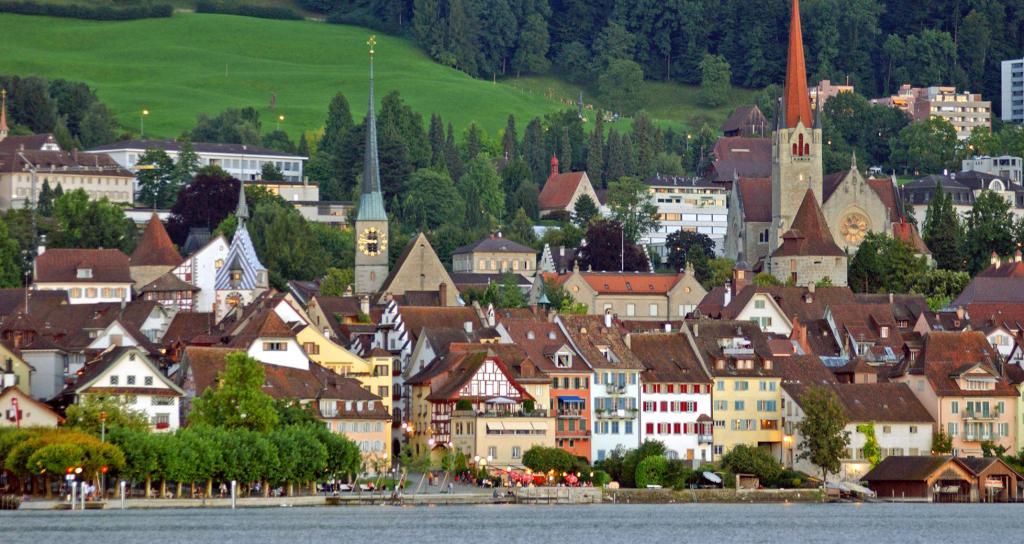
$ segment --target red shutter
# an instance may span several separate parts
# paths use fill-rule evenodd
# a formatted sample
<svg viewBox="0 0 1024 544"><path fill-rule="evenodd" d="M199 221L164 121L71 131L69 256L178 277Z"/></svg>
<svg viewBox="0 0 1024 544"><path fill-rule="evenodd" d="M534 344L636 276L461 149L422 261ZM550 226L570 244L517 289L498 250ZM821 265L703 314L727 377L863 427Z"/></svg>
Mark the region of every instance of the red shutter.
<svg viewBox="0 0 1024 544"><path fill-rule="evenodd" d="M667 388L667 392L670 394L674 393L674 384L668 384Z"/></svg>
<svg viewBox="0 0 1024 544"><path fill-rule="evenodd" d="M685 394L688 392L688 388L687 384L681 384L680 387L680 392L684 394Z"/></svg>
<svg viewBox="0 0 1024 544"><path fill-rule="evenodd" d="M681 427L680 423L675 423L674 426L674 430L675 434L681 434Z"/></svg>
<svg viewBox="0 0 1024 544"><path fill-rule="evenodd" d="M664 412L668 412L668 405L667 401L661 401L661 411Z"/></svg>
<svg viewBox="0 0 1024 544"><path fill-rule="evenodd" d="M652 423L647 423L646 426L646 433L650 435L650 434L654 434L654 424Z"/></svg>

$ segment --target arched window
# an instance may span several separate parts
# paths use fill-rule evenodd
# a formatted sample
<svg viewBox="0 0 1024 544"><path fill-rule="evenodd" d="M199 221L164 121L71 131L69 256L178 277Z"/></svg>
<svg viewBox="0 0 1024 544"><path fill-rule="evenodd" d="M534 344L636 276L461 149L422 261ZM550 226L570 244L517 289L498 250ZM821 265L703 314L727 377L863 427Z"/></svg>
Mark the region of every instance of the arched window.
<svg viewBox="0 0 1024 544"><path fill-rule="evenodd" d="M799 135L798 154L799 156L803 156L805 147L804 144L804 136L805 135L801 134Z"/></svg>
<svg viewBox="0 0 1024 544"><path fill-rule="evenodd" d="M804 143L804 155L809 156L809 144Z"/></svg>
<svg viewBox="0 0 1024 544"><path fill-rule="evenodd" d="M792 154L793 156L797 156L799 152L798 145L795 143L794 142L792 149Z"/></svg>

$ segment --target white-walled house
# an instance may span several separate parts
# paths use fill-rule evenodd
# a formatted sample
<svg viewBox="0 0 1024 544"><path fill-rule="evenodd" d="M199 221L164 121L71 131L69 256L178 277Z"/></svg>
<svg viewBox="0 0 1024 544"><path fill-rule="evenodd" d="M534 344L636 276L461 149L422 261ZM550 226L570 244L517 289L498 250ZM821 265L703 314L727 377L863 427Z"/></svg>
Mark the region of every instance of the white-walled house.
<svg viewBox="0 0 1024 544"><path fill-rule="evenodd" d="M665 443L667 458L687 460L695 467L712 460L713 425L712 412L712 380L686 336L680 332L630 335L630 349L642 362L646 368L641 374L640 419L641 441L656 440Z"/></svg>
<svg viewBox="0 0 1024 544"><path fill-rule="evenodd" d="M309 358L297 340L294 331L279 316L273 309L266 309L258 312L249 318L236 329L228 347L244 351L251 357L265 364L273 365L309 371L310 365Z"/></svg>
<svg viewBox="0 0 1024 544"><path fill-rule="evenodd" d="M131 300L133 284L130 273L128 256L119 250L107 249L43 249L33 263L33 288L37 290L59 290L67 292L70 304L87 304L105 302L127 302Z"/></svg>
<svg viewBox="0 0 1024 544"><path fill-rule="evenodd" d="M78 374L77 381L62 393L60 403L64 405L80 402L82 398L89 395L118 396L125 400L127 408L145 413L153 430L160 432L172 432L179 427L179 411L180 401L184 394L183 390L163 374L152 360L138 347L109 347L97 358L87 363Z"/></svg>
<svg viewBox="0 0 1024 544"><path fill-rule="evenodd" d="M227 240L222 234L218 234L197 251L188 257L171 272L179 279L199 289L194 298L192 308L193 312L212 313L216 299L216 282L217 272L223 267L228 255L229 244Z"/></svg>
<svg viewBox="0 0 1024 544"><path fill-rule="evenodd" d="M880 451L880 457L929 455L932 447L934 419L905 383L871 383L851 384L841 383L829 387L837 394L848 422L845 429L851 439L838 474L830 475L829 480L858 482L873 466L864 454L864 447L868 440L867 433L872 426ZM799 459L799 450L802 437L796 426L806 417L798 399L807 388L783 382L784 428L789 439L784 445L784 466L818 477L822 474L820 469L808 461Z"/></svg>

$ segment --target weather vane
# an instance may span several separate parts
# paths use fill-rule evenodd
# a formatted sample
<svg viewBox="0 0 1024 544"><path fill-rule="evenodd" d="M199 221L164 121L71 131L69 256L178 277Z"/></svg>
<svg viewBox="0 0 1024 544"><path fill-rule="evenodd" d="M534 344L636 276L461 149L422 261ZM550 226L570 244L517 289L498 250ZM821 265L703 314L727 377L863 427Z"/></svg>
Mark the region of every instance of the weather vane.
<svg viewBox="0 0 1024 544"><path fill-rule="evenodd" d="M371 35L368 41L366 42L369 47L369 54L372 56L375 52L374 48L377 42L376 37L375 35Z"/></svg>

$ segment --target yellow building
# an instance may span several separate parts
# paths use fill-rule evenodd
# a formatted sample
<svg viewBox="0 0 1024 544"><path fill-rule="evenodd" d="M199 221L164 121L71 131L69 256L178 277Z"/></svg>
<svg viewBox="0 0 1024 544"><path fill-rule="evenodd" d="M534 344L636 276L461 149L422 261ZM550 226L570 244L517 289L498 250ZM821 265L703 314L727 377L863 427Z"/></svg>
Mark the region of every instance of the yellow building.
<svg viewBox="0 0 1024 544"><path fill-rule="evenodd" d="M17 387L20 391L26 395L31 395L31 375L33 368L27 363L13 350L5 343L0 343L0 390L10 387Z"/></svg>
<svg viewBox="0 0 1024 544"><path fill-rule="evenodd" d="M712 392L713 434L713 457L716 461L738 444L769 448L776 455L781 455L783 438L781 421L782 411L781 377L774 368L771 351L764 334L755 322L698 320L688 323L689 330L713 379L714 385Z"/></svg>
<svg viewBox="0 0 1024 544"><path fill-rule="evenodd" d="M296 339L311 360L341 375L355 379L360 382L364 389L380 397L386 410L391 414L393 405L391 391L392 381L391 370L392 362L390 354L376 349L368 360L360 357L323 335L313 327L307 325L296 334Z"/></svg>

